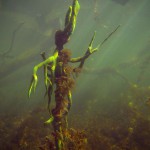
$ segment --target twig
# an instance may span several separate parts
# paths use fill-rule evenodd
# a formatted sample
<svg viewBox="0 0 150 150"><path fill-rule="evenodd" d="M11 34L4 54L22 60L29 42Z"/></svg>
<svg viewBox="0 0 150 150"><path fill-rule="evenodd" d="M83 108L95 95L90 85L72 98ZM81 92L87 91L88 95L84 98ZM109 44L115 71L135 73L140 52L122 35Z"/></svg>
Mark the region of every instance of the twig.
<svg viewBox="0 0 150 150"><path fill-rule="evenodd" d="M102 42L99 46L101 47L112 35L116 32L121 25L119 25L115 28L116 29L112 31Z"/></svg>
<svg viewBox="0 0 150 150"><path fill-rule="evenodd" d="M13 49L13 45L14 45L15 38L17 31L21 28L24 23L25 22L21 23L20 23L18 27L14 30L12 34L12 38L9 49L6 51L0 54L1 57L9 57L8 53L9 54Z"/></svg>

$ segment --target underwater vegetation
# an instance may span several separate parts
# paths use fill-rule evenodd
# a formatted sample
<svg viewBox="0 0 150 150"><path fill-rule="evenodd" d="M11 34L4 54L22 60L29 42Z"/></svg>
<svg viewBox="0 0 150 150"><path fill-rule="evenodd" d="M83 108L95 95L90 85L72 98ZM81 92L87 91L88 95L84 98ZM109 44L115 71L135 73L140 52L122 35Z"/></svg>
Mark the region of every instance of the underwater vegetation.
<svg viewBox="0 0 150 150"><path fill-rule="evenodd" d="M107 150L135 150L133 149L139 150L143 149L145 150L149 150L150 146L150 120L149 116L150 110L150 106L148 106L140 99L149 94L149 88L144 88L137 87L139 88L133 88L132 91L130 89L120 95L121 102L116 103L112 104L116 111L116 113L113 108L107 108L108 106L101 105L100 110L95 107L98 104L90 103L83 110L75 111L69 115L69 125L68 129L63 131L63 133L65 136L65 150L89 150L93 149L100 150L98 149ZM0 125L1 128L0 133L3 138L0 140L1 149L5 150L9 149L18 150L34 149L33 150L39 149L44 150L55 149L54 144L55 134L51 126L44 126L43 122L47 117L47 113L45 107L41 107L36 108L31 112L26 112L26 114L15 116L8 116L5 114L1 114L1 118ZM143 110L147 107L146 111ZM94 115L92 114L94 111Z"/></svg>
<svg viewBox="0 0 150 150"><path fill-rule="evenodd" d="M90 55L96 51L97 51L98 47L93 49L92 45L95 37L95 32L94 34L89 45L87 50L83 56L75 58L71 58L71 53L70 51L65 49L64 46L70 39L70 37L74 31L76 24L77 17L80 6L78 0L73 0L72 4L69 8L66 15L65 22L65 26L63 30L57 30L55 34L55 43L56 47L54 51L53 55L48 58L45 57L44 53L42 53L42 56L44 61L35 66L33 70L33 73L28 93L29 98L30 96L32 91L36 89L37 84L38 80L37 72L39 68L43 67L44 69L44 81L46 89L46 95L48 95L48 108L50 116L50 117L46 122L45 120L45 124L52 124L54 130L54 134L55 142L53 143L56 150L61 150L66 149L70 147L70 141L68 145L66 141L66 139L73 142L75 146L76 144L76 139L81 138L83 138L82 137L78 131L72 130L68 130L68 124L67 115L71 107L72 103L72 88L74 84L74 78L73 80L72 75L75 71L76 73L76 68L73 68L67 64L70 62L73 63L80 62L79 67L77 67L77 71L78 70L82 69L83 66L85 61ZM54 88L56 90L54 91L55 97L55 106L51 111L50 106L51 102L51 98L53 91ZM80 145L83 143L79 140L78 144L81 143ZM77 147L78 149L83 146L78 146Z"/></svg>
<svg viewBox="0 0 150 150"><path fill-rule="evenodd" d="M118 29L120 25L117 26L114 31L113 31L95 48L93 48L93 42L95 38L96 33L95 31L93 35L86 51L84 55L80 57L73 58L72 59L70 50L65 49L64 46L70 39L70 37L74 31L76 24L77 16L80 9L80 5L78 1L79 0L73 0L72 4L69 8L66 14L65 21L65 26L63 30L57 30L55 34L55 45L56 47L54 51L53 55L47 58L45 57L45 53L44 51L41 55L44 61L34 66L34 67L30 85L28 92L28 94L29 98L30 98L32 91L36 89L38 81L38 77L37 73L40 68L43 67L44 69L44 81L46 89L46 94L44 94L48 96L48 108L50 116L50 117L46 122L45 120L45 124L52 124L52 125L54 129L55 141L54 143L56 150L60 150L67 149L68 145L68 143L66 147L66 139L69 139L75 143L77 138L81 138L79 133L74 130L75 132L72 132L73 130L68 130L68 123L67 116L72 104L72 89L75 81L73 78L73 73L77 73L76 74L81 71L78 70L82 70L84 64L86 59L92 54L98 50ZM56 102L55 107L51 109L50 107L51 101L51 97L53 93L53 89L54 90L55 104ZM73 68L68 64L70 63L79 63L78 67L74 68ZM73 136L78 137L74 139L76 140L70 139L74 137Z"/></svg>
<svg viewBox="0 0 150 150"><path fill-rule="evenodd" d="M139 47L139 52L135 54L133 59L128 49L128 45L119 44L119 35L124 27L117 22L112 28L112 32L104 27L103 29L108 31L106 38L101 41L99 36L95 37L98 33L89 31L89 37L85 37L90 41L84 41L81 33L75 32L78 35L77 42L75 37L72 41L78 43L73 47L70 43L70 38L74 32L79 7L78 0L73 0L73 4L69 8L65 20L65 27L62 29L62 20L58 17L52 15L54 11L50 10L50 15L46 11L42 14L34 12L26 12L35 17L29 18L18 11L15 15L16 19L25 17L29 19L17 22L10 31L9 42L6 42L7 47L0 52L0 108L0 150L86 150L150 150L150 86L149 77L150 57L149 44ZM19 42L20 34L24 35L23 31L30 28L30 36L34 33L39 33L34 35L37 39L34 41L32 46L26 47L23 40L23 50L18 54L15 47ZM111 51L107 51L107 43L104 51L96 52L106 41L111 43L111 39L117 42L111 46L121 45L114 55L115 50L111 47ZM108 5L114 3L117 7L121 8L130 6L130 0L109 0ZM78 46L81 42L87 48L84 54L80 57L72 58L74 52L73 49L76 48L80 50ZM91 0L94 4L94 15L92 19L101 19L99 9L103 7L97 5L103 1ZM27 91L27 87L22 87L25 83L28 87L28 79L30 78L32 66L35 66L33 70L29 91ZM10 7L8 1L0 0L0 15L1 15L4 4ZM49 53L49 50L44 50L55 41L55 47L50 47L55 53ZM58 27L61 30L49 29L50 22L49 18L53 25ZM123 58L117 54L123 52L122 49L127 51L123 54L125 59L118 61ZM36 90L36 94L32 95L33 99L27 100L27 92L29 97ZM78 24L84 37L84 28L81 28L82 25ZM100 44L95 48L92 47L93 42ZM19 69L21 73L16 76L15 71ZM53 7L58 5L53 4L50 6L47 5L48 9ZM37 75L37 70L41 67L41 72ZM26 67L30 67L29 72L26 72ZM109 59L104 56L108 52ZM57 25L58 20L61 22L59 27ZM39 42L37 42L38 36L36 35L40 35ZM132 41L136 46L139 43L135 40L136 44ZM45 78L43 83L40 77ZM95 51L96 55L91 56ZM113 64L114 59L117 63ZM103 9L107 8L105 4ZM100 65L96 66L99 61ZM128 57L124 55L128 53ZM79 63L75 66L75 62ZM65 1L66 5L69 2ZM9 107L6 107L8 102ZM78 40L79 36L81 40ZM87 61L85 66L85 60Z"/></svg>

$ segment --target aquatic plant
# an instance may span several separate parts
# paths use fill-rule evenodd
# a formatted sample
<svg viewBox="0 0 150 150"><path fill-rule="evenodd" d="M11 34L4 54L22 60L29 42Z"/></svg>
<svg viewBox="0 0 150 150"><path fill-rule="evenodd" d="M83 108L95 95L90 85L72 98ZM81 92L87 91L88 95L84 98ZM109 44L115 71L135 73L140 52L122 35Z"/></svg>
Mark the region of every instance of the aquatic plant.
<svg viewBox="0 0 150 150"><path fill-rule="evenodd" d="M74 79L73 81L72 73L78 72L75 70L79 70L80 69L73 68L68 65L69 62L73 63L80 62L80 65L76 68L82 68L85 61L90 55L96 51L97 51L98 47L96 48L92 48L92 44L94 40L95 36L95 32L93 36L86 52L82 57L75 58L71 58L71 53L70 51L63 48L64 44L65 44L69 41L70 37L73 32L75 28L77 16L80 6L78 2L78 0L73 0L73 2L72 6L70 6L66 15L65 22L65 26L64 30L60 30L56 31L55 36L55 43L56 47L53 55L46 59L46 58L43 52L42 56L44 60L44 61L34 67L33 74L29 90L29 98L30 96L33 88L35 92L38 79L37 74L38 69L43 66L44 67L45 85L46 89L46 93L48 96L48 107L50 114L50 119L45 122L45 124L51 123L52 122L54 128L55 136L55 140L56 150L60 150L64 148L64 144L63 125L63 121L61 120L65 119L67 114L70 109L72 101L72 96L71 91L74 84ZM51 111L50 108L51 96L53 92L54 86L55 84L55 98L56 106ZM66 120L66 127L67 125L67 118Z"/></svg>
<svg viewBox="0 0 150 150"><path fill-rule="evenodd" d="M83 67L84 64L86 59L92 54L97 51L99 47L103 45L110 37L114 32L116 32L120 25L104 39L102 43L100 44L95 48L92 47L96 32L95 31L93 35L88 47L87 50L83 56L75 58L71 58L71 54L70 50L64 49L64 45L70 40L70 37L75 29L77 17L80 7L78 0L73 0L72 6L70 6L66 15L65 22L65 26L64 30L60 30L56 31L55 36L55 43L56 47L54 51L53 55L48 58L45 57L45 53L42 53L41 55L44 61L35 66L34 68L29 90L28 94L29 98L33 89L35 91L37 85L38 79L37 72L39 68L44 67L44 74L45 80L46 94L44 95L48 95L48 109L50 114L50 118L44 123L47 124L52 123L54 129L55 135L55 141L56 149L59 150L64 149L64 142L65 136L63 132L64 128L68 127L67 115L72 103L72 90L74 83L73 73L79 73ZM55 103L56 103L55 107L51 111L50 107L51 97L53 91L55 87ZM75 68L73 68L67 63L77 63L75 62L79 62L79 66ZM64 122L62 121L65 120Z"/></svg>

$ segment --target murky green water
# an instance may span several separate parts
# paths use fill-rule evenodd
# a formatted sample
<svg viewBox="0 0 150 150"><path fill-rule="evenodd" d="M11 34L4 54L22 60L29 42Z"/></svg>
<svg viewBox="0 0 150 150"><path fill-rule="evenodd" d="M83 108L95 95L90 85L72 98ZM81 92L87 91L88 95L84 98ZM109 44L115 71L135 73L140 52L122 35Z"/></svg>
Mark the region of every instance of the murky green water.
<svg viewBox="0 0 150 150"><path fill-rule="evenodd" d="M99 44L119 25L118 29L105 43L99 50L88 58L85 63L82 71L79 75L72 93L73 97L73 101L71 109L68 114L69 128L82 131L83 129L86 136L87 142L79 141L87 145L85 149L94 150L150 150L150 27L150 0L79 0L81 7L78 16L75 30L70 40L64 47L70 49L72 53L72 57L82 56L86 51L93 34L96 30L96 36L92 47L95 47ZM38 74L39 79L36 92L32 94L30 99L28 99L28 90L32 74L33 67L42 61L41 52L45 51L47 57L53 54L55 47L54 39L55 31L64 28L64 20L67 9L72 2L71 0L12 0L0 0L0 150L10 149L17 150L37 150L44 142L46 136L50 136L53 131L52 126L44 127L43 122L47 120L49 116L47 108L47 98L44 99L45 89L43 73L43 69L39 69ZM53 95L52 108L55 104ZM78 139L75 135L74 140Z"/></svg>

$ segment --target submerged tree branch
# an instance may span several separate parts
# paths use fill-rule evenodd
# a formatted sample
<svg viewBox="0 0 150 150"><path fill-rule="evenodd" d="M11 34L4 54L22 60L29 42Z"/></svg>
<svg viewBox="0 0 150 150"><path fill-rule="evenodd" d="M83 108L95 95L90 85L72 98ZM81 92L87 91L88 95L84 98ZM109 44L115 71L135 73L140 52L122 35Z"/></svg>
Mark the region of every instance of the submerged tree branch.
<svg viewBox="0 0 150 150"><path fill-rule="evenodd" d="M21 23L20 23L14 31L13 31L11 40L9 49L5 51L2 53L0 53L0 57L4 58L9 57L11 57L8 55L12 52L13 48L16 35L16 34L23 25L25 23L23 22Z"/></svg>

